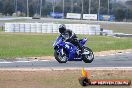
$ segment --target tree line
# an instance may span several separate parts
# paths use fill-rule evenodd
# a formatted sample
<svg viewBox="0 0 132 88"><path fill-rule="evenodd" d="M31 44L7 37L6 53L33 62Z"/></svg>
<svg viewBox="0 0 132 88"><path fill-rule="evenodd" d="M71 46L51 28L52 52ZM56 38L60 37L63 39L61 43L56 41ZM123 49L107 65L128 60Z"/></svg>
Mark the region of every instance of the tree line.
<svg viewBox="0 0 132 88"><path fill-rule="evenodd" d="M120 21L130 19L132 19L132 8L122 3L118 3L113 1L115 0L110 0L109 9L109 13L108 10L108 0L100 0L101 1L100 4L100 12L98 13L103 14L105 14L114 15L116 19L116 20ZM21 16L26 16L27 12L27 0L4 0L0 0L0 13L4 15L11 15L16 12L20 12L24 14L24 15ZM42 4L41 12L43 17L48 17L50 12L54 11L53 10L53 6L54 4L54 8L55 12L63 12L63 0L55 0L57 2L52 2L53 0L42 0ZM65 14L69 12L78 13L82 13L82 0L64 0L65 2L64 14L67 15ZM31 17L35 15L35 14L39 14L40 10L40 2L41 0L29 0L28 4L29 10L29 16ZM99 10L98 7L99 0L95 0L91 0L90 13L93 14L97 14ZM83 0L83 13L84 13L88 14L89 12L89 0ZM17 3L15 2L17 1Z"/></svg>

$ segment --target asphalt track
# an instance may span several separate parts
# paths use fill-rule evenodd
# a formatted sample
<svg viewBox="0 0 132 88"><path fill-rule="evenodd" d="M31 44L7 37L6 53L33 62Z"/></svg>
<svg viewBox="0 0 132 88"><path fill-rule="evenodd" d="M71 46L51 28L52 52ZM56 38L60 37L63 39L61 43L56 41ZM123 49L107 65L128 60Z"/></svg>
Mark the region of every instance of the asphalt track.
<svg viewBox="0 0 132 88"><path fill-rule="evenodd" d="M74 61L61 64L54 60L50 61L51 60L28 60L24 59L20 60L12 61L1 60L0 63L0 68L52 68L50 69L55 68L79 68L83 67L87 68L92 67L132 67L132 53L123 53L125 54L120 53L119 54L106 56L96 56L93 62L91 63L85 63L82 61L76 62Z"/></svg>

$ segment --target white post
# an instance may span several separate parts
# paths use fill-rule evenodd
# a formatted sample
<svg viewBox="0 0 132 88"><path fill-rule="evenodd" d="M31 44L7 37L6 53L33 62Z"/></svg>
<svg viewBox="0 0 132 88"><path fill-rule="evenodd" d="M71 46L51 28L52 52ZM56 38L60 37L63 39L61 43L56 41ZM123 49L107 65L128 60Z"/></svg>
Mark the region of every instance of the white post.
<svg viewBox="0 0 132 88"><path fill-rule="evenodd" d="M27 1L27 17L29 17L29 7L28 0Z"/></svg>
<svg viewBox="0 0 132 88"><path fill-rule="evenodd" d="M91 14L91 0L89 0L89 14Z"/></svg>
<svg viewBox="0 0 132 88"><path fill-rule="evenodd" d="M53 12L52 10L53 14L54 16L55 9L55 5L54 7L55 3L55 0L53 0L52 5L53 7L52 8Z"/></svg>
<svg viewBox="0 0 132 88"><path fill-rule="evenodd" d="M110 3L110 1L108 0L108 15L109 15Z"/></svg>
<svg viewBox="0 0 132 88"><path fill-rule="evenodd" d="M100 0L99 0L98 11L98 19L99 21L100 9Z"/></svg>
<svg viewBox="0 0 132 88"><path fill-rule="evenodd" d="M15 0L15 13L17 13L17 0Z"/></svg>
<svg viewBox="0 0 132 88"><path fill-rule="evenodd" d="M40 18L42 15L42 0L40 0Z"/></svg>
<svg viewBox="0 0 132 88"><path fill-rule="evenodd" d="M63 0L63 11L62 11L64 15L65 9L65 1Z"/></svg>
<svg viewBox="0 0 132 88"><path fill-rule="evenodd" d="M83 19L83 8L84 10L83 4L83 0L81 0L82 2L82 8L81 15L81 19Z"/></svg>
<svg viewBox="0 0 132 88"><path fill-rule="evenodd" d="M73 11L73 0L71 0L71 14Z"/></svg>

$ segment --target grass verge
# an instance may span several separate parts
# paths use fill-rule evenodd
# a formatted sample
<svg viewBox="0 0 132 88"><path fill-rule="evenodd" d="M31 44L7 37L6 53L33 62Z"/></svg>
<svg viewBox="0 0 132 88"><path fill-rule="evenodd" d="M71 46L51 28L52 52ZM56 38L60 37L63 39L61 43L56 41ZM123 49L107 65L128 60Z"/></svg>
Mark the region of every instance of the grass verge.
<svg viewBox="0 0 132 88"><path fill-rule="evenodd" d="M3 32L3 28L1 26L0 28L0 32Z"/></svg>
<svg viewBox="0 0 132 88"><path fill-rule="evenodd" d="M118 24L114 23L116 24L112 23L114 24L100 24L102 28L103 27L105 29L113 30L114 33L121 33L132 34L132 24Z"/></svg>
<svg viewBox="0 0 132 88"><path fill-rule="evenodd" d="M53 48L52 46L55 40L58 35L59 34L39 34L21 33L2 33L1 31L0 36L0 58L9 58L22 57L26 57L43 56L52 56L53 54ZM132 50L132 39L130 38L115 38L111 37L97 36L81 35L78 35L80 39L81 38L85 37L89 39L86 45L87 46L93 50L95 52L99 51L116 50L130 49L131 48Z"/></svg>
<svg viewBox="0 0 132 88"><path fill-rule="evenodd" d="M8 88L10 84L10 88L83 88L79 83L78 79L81 75L81 71L74 71L67 70L63 71L0 71L0 87L3 88ZM91 70L90 72L89 70L91 77L89 78L93 80L96 79L125 79L132 80L132 70L117 70L106 70L108 71L102 70L104 71ZM131 88L132 86L132 85L128 86L89 86L85 88Z"/></svg>

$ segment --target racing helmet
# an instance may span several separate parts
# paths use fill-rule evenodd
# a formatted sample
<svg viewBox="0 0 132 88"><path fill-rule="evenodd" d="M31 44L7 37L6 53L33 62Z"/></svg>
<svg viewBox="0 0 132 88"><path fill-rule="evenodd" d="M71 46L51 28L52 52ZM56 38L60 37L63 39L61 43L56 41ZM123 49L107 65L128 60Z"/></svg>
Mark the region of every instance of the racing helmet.
<svg viewBox="0 0 132 88"><path fill-rule="evenodd" d="M59 27L59 31L61 34L65 32L66 30L66 26L63 24L62 23Z"/></svg>

